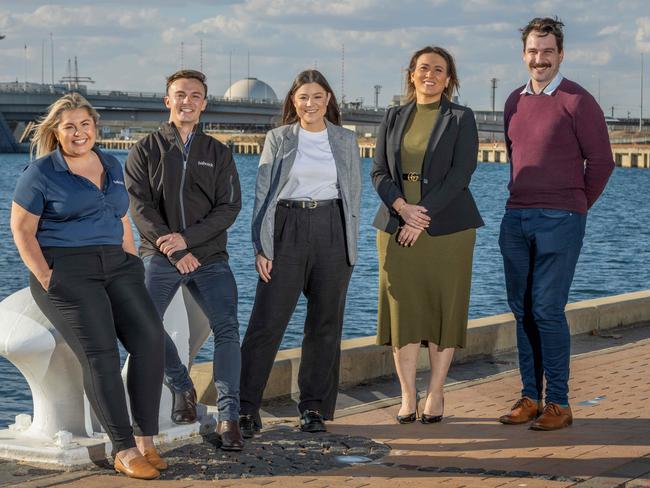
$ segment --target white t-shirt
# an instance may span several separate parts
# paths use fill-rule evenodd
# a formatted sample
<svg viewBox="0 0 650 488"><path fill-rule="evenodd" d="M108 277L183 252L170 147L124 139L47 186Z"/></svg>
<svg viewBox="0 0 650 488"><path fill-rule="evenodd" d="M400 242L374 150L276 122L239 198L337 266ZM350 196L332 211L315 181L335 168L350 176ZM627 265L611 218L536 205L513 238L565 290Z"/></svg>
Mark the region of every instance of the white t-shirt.
<svg viewBox="0 0 650 488"><path fill-rule="evenodd" d="M297 155L289 175L287 182L278 195L278 199L297 200L327 200L341 198L337 180L337 172L328 137L327 129L319 132L312 132L299 128Z"/></svg>

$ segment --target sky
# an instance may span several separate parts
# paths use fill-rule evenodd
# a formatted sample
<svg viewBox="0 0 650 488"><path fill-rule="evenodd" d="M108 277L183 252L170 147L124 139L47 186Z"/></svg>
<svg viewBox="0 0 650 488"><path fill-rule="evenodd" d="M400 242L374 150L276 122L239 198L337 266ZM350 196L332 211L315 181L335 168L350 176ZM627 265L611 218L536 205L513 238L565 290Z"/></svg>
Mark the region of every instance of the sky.
<svg viewBox="0 0 650 488"><path fill-rule="evenodd" d="M182 67L204 70L207 76L210 94L222 97L229 84L250 74L270 84L280 99L284 97L294 76L303 69L316 67L326 76L339 99L343 93L347 102L362 99L366 105L374 105L374 85L382 85L378 103L383 107L402 90L405 68L412 53L425 45L445 46L455 57L461 85L458 101L477 110L491 109L491 78L497 78L496 107L500 110L509 93L527 80L519 29L535 16L558 16L565 24L565 56L561 68L562 75L581 84L597 98L606 114L621 118L639 116L641 92L641 59L644 52L644 117L650 117L650 0L539 0L535 2L516 0L258 0L193 1L145 0L35 2L30 0L0 0L0 47L0 81L32 81L51 80L50 32L54 49L54 73L56 81L66 74L68 59L77 56L80 76L89 76L96 82L91 88L105 90L163 92L165 76Z"/></svg>

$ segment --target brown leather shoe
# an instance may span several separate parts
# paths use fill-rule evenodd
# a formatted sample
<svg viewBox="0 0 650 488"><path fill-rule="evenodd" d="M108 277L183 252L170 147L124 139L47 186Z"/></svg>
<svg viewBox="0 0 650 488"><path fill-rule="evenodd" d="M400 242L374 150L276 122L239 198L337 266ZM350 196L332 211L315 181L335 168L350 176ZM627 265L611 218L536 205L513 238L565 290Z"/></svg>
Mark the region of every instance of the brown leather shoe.
<svg viewBox="0 0 650 488"><path fill-rule="evenodd" d="M571 425L573 420L572 413L570 406L564 408L555 403L547 403L542 414L531 424L530 429L535 430L540 430L545 431L562 429Z"/></svg>
<svg viewBox="0 0 650 488"><path fill-rule="evenodd" d="M500 417L499 422L509 425L523 424L535 419L539 416L542 410L542 401L536 401L528 397L523 397L514 404L509 413Z"/></svg>
<svg viewBox="0 0 650 488"><path fill-rule="evenodd" d="M225 421L219 421L217 425L217 431L221 438L222 443L221 448L228 451L241 451L244 446L244 440L241 433L238 420L227 420Z"/></svg>
<svg viewBox="0 0 650 488"><path fill-rule="evenodd" d="M145 449L143 454L147 461L155 468L160 471L164 470L168 468L168 464L159 454L155 447L150 447Z"/></svg>
<svg viewBox="0 0 650 488"><path fill-rule="evenodd" d="M119 457L116 456L114 460L114 467L115 471L124 474L129 477L137 479L144 479L148 480L157 478L160 476L160 472L148 462L144 456L137 456L130 460L128 467L123 464Z"/></svg>
<svg viewBox="0 0 650 488"><path fill-rule="evenodd" d="M172 389L173 403L171 417L172 421L177 424L191 424L197 420L196 399L196 393L194 388L181 393L174 392Z"/></svg>

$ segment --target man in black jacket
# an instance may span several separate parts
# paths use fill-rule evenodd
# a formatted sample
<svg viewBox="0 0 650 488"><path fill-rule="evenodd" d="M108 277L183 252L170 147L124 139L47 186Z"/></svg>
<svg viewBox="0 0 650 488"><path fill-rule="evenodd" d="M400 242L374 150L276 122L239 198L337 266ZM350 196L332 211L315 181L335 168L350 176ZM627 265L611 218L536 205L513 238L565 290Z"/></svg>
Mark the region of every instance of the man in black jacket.
<svg viewBox="0 0 650 488"><path fill-rule="evenodd" d="M132 216L141 236L140 253L145 264L146 284L161 317L181 284L185 284L208 318L214 337L214 379L218 395L218 430L222 438L222 449L241 450L244 443L238 425L239 407L239 382L241 365L237 313L237 287L229 266L226 248L227 230L234 222L241 208L241 197L238 174L230 150L215 139L202 133L198 125L201 113L207 106L207 87L204 74L193 70L181 70L168 77L165 104L170 111L170 119L159 130L140 140L129 153L125 168L125 179L130 198ZM165 380L174 395L172 420L177 423L193 423L196 419L196 394L191 380L170 337L166 334Z"/></svg>

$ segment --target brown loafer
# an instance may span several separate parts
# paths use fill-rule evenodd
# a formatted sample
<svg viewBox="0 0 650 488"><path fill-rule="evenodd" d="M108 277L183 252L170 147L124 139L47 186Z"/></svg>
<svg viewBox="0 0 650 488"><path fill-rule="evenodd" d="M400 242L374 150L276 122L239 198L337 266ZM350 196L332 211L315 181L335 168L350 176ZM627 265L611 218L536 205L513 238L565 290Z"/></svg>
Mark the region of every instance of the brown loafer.
<svg viewBox="0 0 650 488"><path fill-rule="evenodd" d="M160 455L155 447L150 447L145 449L143 454L147 461L155 468L160 471L164 470L168 468L168 464Z"/></svg>
<svg viewBox="0 0 650 488"><path fill-rule="evenodd" d="M528 397L523 397L514 404L509 413L500 417L499 422L509 425L514 425L526 423L537 418L542 411L542 401L536 401Z"/></svg>
<svg viewBox="0 0 650 488"><path fill-rule="evenodd" d="M220 436L222 442L221 449L229 451L241 451L244 446L244 440L240 429L238 420L227 420L225 421L219 421L217 425L217 432Z"/></svg>
<svg viewBox="0 0 650 488"><path fill-rule="evenodd" d="M177 393L172 390L173 402L171 417L172 421L177 424L189 424L194 423L197 419L196 401L197 401L195 389L191 387L191 389L181 393Z"/></svg>
<svg viewBox="0 0 650 488"><path fill-rule="evenodd" d="M530 429L546 431L562 429L571 425L573 420L572 413L570 406L562 407L555 403L547 403L542 414L531 424Z"/></svg>
<svg viewBox="0 0 650 488"><path fill-rule="evenodd" d="M116 472L124 474L129 477L137 479L143 479L148 480L157 478L160 476L160 472L148 462L144 456L137 456L130 460L128 467L123 464L119 457L116 456L114 460L114 468Z"/></svg>

